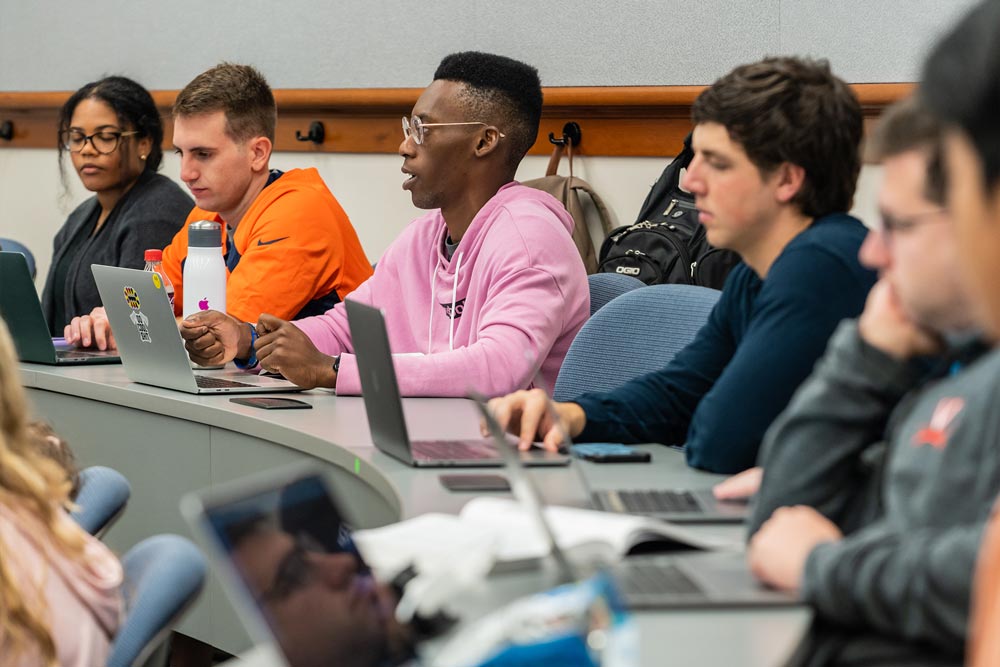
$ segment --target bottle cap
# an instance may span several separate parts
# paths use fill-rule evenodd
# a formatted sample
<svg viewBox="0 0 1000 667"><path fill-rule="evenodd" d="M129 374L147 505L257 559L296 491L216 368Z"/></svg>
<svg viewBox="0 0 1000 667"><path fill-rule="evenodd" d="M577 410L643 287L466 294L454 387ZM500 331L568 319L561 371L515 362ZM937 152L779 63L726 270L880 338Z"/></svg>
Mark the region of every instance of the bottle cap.
<svg viewBox="0 0 1000 667"><path fill-rule="evenodd" d="M221 231L221 227L218 222L202 220L191 223L188 228L188 247L221 248L222 244Z"/></svg>
<svg viewBox="0 0 1000 667"><path fill-rule="evenodd" d="M147 249L144 253L144 261L149 262L155 262L162 261L162 250L156 249Z"/></svg>

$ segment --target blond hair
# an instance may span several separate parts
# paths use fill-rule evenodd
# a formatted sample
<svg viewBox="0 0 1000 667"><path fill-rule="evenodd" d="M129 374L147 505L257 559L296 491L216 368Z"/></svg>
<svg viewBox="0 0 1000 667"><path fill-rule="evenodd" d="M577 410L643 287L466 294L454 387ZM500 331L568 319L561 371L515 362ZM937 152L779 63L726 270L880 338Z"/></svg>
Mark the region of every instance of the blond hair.
<svg viewBox="0 0 1000 667"><path fill-rule="evenodd" d="M72 557L83 557L84 535L59 515L69 504L71 483L62 467L39 451L28 430L26 399L19 378L19 369L12 342L5 323L0 319L0 503L16 512L29 514L48 531L47 537L54 548ZM24 651L36 651L48 666L56 664L56 648L46 617L43 594L39 591L26 596L23 581L15 578L4 555L12 553L0 540L0 653L15 655Z"/></svg>

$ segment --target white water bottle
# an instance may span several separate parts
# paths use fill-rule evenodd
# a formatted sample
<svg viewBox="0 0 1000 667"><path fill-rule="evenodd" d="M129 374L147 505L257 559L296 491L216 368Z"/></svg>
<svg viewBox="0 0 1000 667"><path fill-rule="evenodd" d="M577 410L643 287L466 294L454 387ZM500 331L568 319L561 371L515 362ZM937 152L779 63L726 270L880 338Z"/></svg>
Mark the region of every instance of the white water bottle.
<svg viewBox="0 0 1000 667"><path fill-rule="evenodd" d="M226 313L226 286L227 274L222 252L222 231L219 223L211 221L195 221L188 226L188 253L183 270L183 318L204 310L214 310Z"/></svg>
<svg viewBox="0 0 1000 667"><path fill-rule="evenodd" d="M154 272L158 273L160 277L165 291L168 297L171 309L173 312L175 291L174 287L162 267L162 251L158 249L148 249L144 252L145 266L145 271Z"/></svg>

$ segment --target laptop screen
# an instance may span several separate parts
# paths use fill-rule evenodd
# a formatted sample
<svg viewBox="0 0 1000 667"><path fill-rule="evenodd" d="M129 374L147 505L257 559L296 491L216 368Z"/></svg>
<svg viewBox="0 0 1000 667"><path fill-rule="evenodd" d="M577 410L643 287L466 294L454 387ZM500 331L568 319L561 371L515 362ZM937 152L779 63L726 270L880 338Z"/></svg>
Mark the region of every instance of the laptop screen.
<svg viewBox="0 0 1000 667"><path fill-rule="evenodd" d="M376 582L354 544L350 531L338 510L322 477L310 474L204 507L203 519L230 562L247 597L254 604L290 667L341 665L390 665L409 656L408 632L394 621L395 594L387 587Z"/></svg>

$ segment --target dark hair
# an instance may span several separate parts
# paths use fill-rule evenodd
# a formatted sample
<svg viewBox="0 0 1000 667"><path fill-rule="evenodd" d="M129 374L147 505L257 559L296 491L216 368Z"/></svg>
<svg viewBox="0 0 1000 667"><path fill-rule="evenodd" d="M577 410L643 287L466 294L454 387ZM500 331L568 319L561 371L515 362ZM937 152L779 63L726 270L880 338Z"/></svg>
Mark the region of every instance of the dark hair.
<svg viewBox="0 0 1000 667"><path fill-rule="evenodd" d="M724 126L733 140L741 145L753 164L765 175L785 162L803 167L806 176L801 188L792 200L806 216L815 217L850 210L861 165L859 146L863 130L861 106L849 86L831 73L828 62L790 57L775 57L738 67L717 81L697 98L691 111L694 124L714 122Z"/></svg>
<svg viewBox="0 0 1000 667"><path fill-rule="evenodd" d="M1000 42L996 39L1000 31L1000 4L994 0L986 0L970 11L933 49L925 64L920 94L925 105L948 125L958 126L966 133L980 158L987 188L995 185L1000 179L1000 125L997 121L997 114L1000 107Z"/></svg>
<svg viewBox="0 0 1000 667"><path fill-rule="evenodd" d="M223 111L227 121L227 132L234 141L241 142L259 136L263 136L274 142L277 111L274 97L271 89L263 75L252 66L223 62L197 76L178 94L173 107L173 116L188 116Z"/></svg>
<svg viewBox="0 0 1000 667"><path fill-rule="evenodd" d="M79 89L65 102L60 111L58 129L60 135L70 127L71 120L76 108L82 100L92 98L106 103L115 113L123 129L131 128L139 133L134 136L140 139L147 137L151 138L151 148L144 165L144 171L154 172L159 168L162 158L163 129L161 119L151 94L141 84L122 76L110 76L87 84ZM60 142L58 147L60 162L65 149Z"/></svg>
<svg viewBox="0 0 1000 667"><path fill-rule="evenodd" d="M496 125L510 143L508 166L515 169L537 138L543 101L540 80L536 69L522 62L503 56L471 51L450 54L442 60L434 74L434 80L446 80L466 84L462 103L469 109L469 120L480 120Z"/></svg>
<svg viewBox="0 0 1000 667"><path fill-rule="evenodd" d="M924 197L929 201L943 206L946 196L946 177L943 161L943 127L939 120L914 97L909 97L890 106L883 114L867 141L867 159L877 162L914 150L926 151L927 155L927 169L925 179Z"/></svg>

